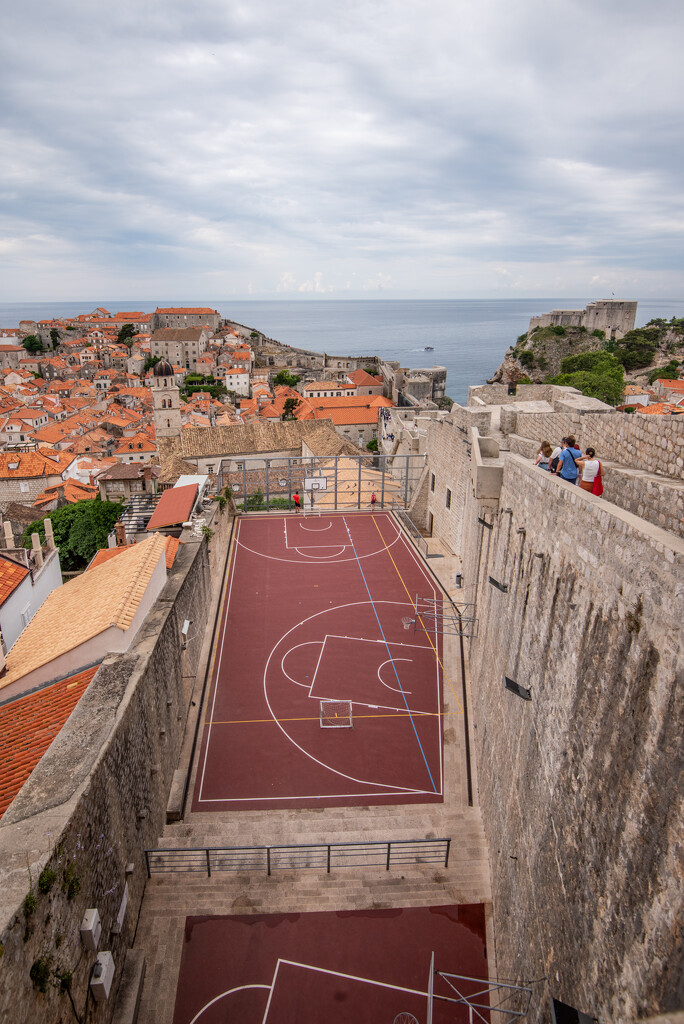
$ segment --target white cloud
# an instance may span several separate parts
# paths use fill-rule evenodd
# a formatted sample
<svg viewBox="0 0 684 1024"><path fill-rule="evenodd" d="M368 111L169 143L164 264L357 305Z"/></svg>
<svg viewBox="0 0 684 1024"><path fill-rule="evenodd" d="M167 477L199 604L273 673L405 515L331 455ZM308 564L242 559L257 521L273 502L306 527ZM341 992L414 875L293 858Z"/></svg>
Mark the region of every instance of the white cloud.
<svg viewBox="0 0 684 1024"><path fill-rule="evenodd" d="M232 294L353 294L379 289L455 295L532 289L577 291L579 265L584 284L615 266L646 289L655 277L675 281L683 266L678 236L684 223L679 117L683 71L679 53L684 7L670 0L648 9L638 0L560 0L556 3L437 0L421 7L407 0L350 0L345 4L314 7L309 0L243 2L159 0L140 5L130 0L105 8L78 0L30 0L14 7L0 45L0 72L4 97L0 186L5 201L1 235L28 242L0 250L3 270L0 298L40 297L51 270L36 278L33 236L51 240L55 287L74 286L76 295L102 280L109 295L136 283L138 295L189 293L204 279L229 282Z"/></svg>

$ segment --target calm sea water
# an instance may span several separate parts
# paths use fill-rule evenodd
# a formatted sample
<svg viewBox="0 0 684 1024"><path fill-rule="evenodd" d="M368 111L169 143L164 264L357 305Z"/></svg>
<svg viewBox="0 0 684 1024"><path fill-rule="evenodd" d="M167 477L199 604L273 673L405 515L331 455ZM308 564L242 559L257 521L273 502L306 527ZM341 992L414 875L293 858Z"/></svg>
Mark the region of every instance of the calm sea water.
<svg viewBox="0 0 684 1024"><path fill-rule="evenodd" d="M20 320L67 316L90 312L100 305L112 311L152 311L158 306L207 306L218 309L223 316L261 331L279 341L299 347L332 354L373 355L396 360L409 368L443 366L447 368L447 393L458 402L466 401L468 385L484 383L496 370L508 348L527 329L530 317L558 308L584 308L591 297L484 300L376 300L342 301L325 300L227 301L203 299L162 299L146 302L130 300L25 304L0 304L0 327L16 327ZM684 298L639 301L637 327L655 317L684 316ZM435 351L425 351L426 346L432 346Z"/></svg>

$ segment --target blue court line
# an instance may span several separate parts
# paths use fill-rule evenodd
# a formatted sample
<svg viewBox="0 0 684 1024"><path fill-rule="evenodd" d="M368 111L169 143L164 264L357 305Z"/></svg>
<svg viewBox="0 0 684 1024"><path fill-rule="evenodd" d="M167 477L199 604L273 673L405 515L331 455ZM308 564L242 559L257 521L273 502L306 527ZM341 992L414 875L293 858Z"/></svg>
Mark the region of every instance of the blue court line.
<svg viewBox="0 0 684 1024"><path fill-rule="evenodd" d="M407 711L428 773L433 790L436 794L438 792L435 785L423 747L419 738L415 723L406 699L406 695L401 685L395 663L391 655L388 642L381 624L376 607L372 598L369 586L353 541L351 533L345 517L343 519L350 541L350 545L354 553L379 628L384 642L386 646L388 655Z"/></svg>

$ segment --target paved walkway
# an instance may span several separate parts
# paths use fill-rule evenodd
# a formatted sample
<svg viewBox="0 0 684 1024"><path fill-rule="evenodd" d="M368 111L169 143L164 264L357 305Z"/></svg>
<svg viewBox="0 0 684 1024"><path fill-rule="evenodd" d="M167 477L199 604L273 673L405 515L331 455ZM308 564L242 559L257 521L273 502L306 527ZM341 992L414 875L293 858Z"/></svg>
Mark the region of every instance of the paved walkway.
<svg viewBox="0 0 684 1024"><path fill-rule="evenodd" d="M451 683L444 686L445 711L452 716L445 723L445 801L439 804L210 813L187 813L184 820L167 825L158 845L171 847L273 845L448 837L452 839L449 868L409 864L386 872L380 868L341 869L330 874L313 870L276 872L270 877L261 873L203 876L178 874L152 877L147 886L134 947L145 952L147 968L139 1019L146 1024L171 1024L186 915L235 914L381 908L489 902L490 890L487 852L479 810L468 806L463 716L459 713L462 688L460 642L457 636L445 636L445 669ZM454 594L454 580L460 561L437 542L430 539L428 564L448 592ZM203 663L209 655L210 637L206 638ZM494 946L489 935L490 965Z"/></svg>

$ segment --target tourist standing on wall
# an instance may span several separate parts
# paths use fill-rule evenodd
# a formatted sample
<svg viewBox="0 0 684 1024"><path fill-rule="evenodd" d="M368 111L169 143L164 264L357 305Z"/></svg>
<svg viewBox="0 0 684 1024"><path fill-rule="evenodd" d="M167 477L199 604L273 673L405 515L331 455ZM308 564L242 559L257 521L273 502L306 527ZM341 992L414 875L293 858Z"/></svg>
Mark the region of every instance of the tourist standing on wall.
<svg viewBox="0 0 684 1024"><path fill-rule="evenodd" d="M563 479L573 484L577 482L578 474L577 459L581 457L581 450L577 448L574 436L570 435L564 439L564 446L560 455L560 459L556 473Z"/></svg>
<svg viewBox="0 0 684 1024"><path fill-rule="evenodd" d="M592 447L587 447L585 456L577 459L577 466L581 473L581 479L579 485L582 489L595 493L601 494L602 490L595 489L595 483L601 472L601 465L599 460L595 456L595 449Z"/></svg>
<svg viewBox="0 0 684 1024"><path fill-rule="evenodd" d="M535 464L544 470L549 470L549 463L552 453L552 449L550 443L545 439L541 444L537 454Z"/></svg>

